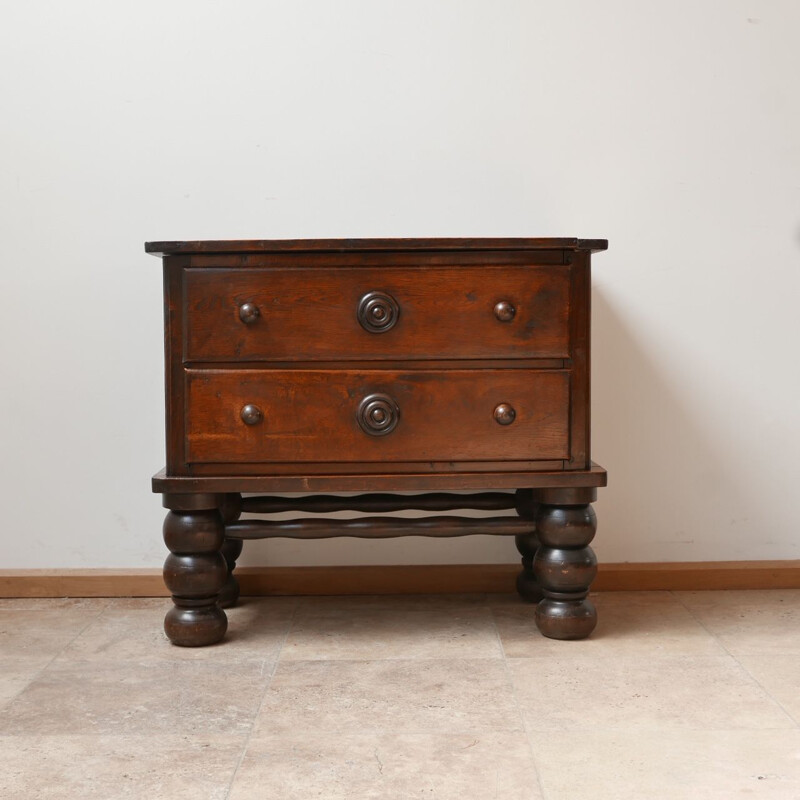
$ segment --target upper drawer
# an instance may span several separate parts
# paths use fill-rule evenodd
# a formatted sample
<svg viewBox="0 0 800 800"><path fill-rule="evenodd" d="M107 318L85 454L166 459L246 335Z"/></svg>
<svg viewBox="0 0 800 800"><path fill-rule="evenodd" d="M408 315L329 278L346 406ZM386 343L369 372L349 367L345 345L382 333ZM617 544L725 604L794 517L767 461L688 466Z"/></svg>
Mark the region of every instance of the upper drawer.
<svg viewBox="0 0 800 800"><path fill-rule="evenodd" d="M560 266L531 266L328 268L185 269L184 280L185 360L197 362L355 360L494 358L569 358L569 303L570 267Z"/></svg>

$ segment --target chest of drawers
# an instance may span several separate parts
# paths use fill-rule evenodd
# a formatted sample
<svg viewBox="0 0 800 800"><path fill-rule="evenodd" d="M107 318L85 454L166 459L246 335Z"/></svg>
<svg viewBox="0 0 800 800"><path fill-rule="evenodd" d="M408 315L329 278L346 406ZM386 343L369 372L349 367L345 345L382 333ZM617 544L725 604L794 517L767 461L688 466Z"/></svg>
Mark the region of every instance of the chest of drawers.
<svg viewBox="0 0 800 800"><path fill-rule="evenodd" d="M153 242L145 249L164 258L167 465L152 481L168 510L163 536L170 551L163 572L174 603L165 620L165 632L175 645L196 646L219 642L228 626L224 609L235 604L239 591L233 571L245 539L277 537L316 538L342 535L369 538L411 535L456 536L474 533L514 535L524 566L516 584L523 598L537 602L535 617L542 633L553 638L582 638L593 630L597 616L587 596L597 565L589 544L597 527L591 503L607 474L590 460L590 254L608 247L605 240L555 239L410 239ZM515 510L517 514L482 517L435 515L413 519L391 517L387 512L410 508L439 512L461 509ZM351 520L330 519L320 515L345 508L376 514ZM312 512L289 522L269 519L270 512ZM267 518L240 520L242 511L266 514ZM280 492L306 494L300 498L280 497ZM364 492L354 498L334 494Z"/></svg>

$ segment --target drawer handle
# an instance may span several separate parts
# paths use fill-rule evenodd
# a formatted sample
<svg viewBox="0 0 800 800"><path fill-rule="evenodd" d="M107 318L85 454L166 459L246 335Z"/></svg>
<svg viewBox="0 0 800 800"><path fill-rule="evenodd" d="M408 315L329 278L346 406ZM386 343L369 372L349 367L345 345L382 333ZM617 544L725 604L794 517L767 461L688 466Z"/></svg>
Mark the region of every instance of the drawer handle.
<svg viewBox="0 0 800 800"><path fill-rule="evenodd" d="M393 297L386 293L378 291L371 291L362 296L358 304L357 317L360 324L366 331L373 333L381 333L389 330L397 323L400 312L399 306Z"/></svg>
<svg viewBox="0 0 800 800"><path fill-rule="evenodd" d="M359 425L364 432L373 436L381 436L390 433L396 426L399 420L400 410L393 398L384 394L372 394L365 397L359 405L356 416Z"/></svg>
<svg viewBox="0 0 800 800"><path fill-rule="evenodd" d="M496 422L501 425L506 426L514 422L516 415L515 409L509 404L505 403L500 403L494 410L493 415Z"/></svg>
<svg viewBox="0 0 800 800"><path fill-rule="evenodd" d="M260 311L257 305L250 302L242 304L239 308L239 317L242 322L248 325L254 324L260 316Z"/></svg>
<svg viewBox="0 0 800 800"><path fill-rule="evenodd" d="M255 425L261 422L263 418L263 413L258 406L251 404L247 404L242 409L240 413L240 417L245 424L251 426Z"/></svg>
<svg viewBox="0 0 800 800"><path fill-rule="evenodd" d="M516 312L515 306L507 301L499 301L494 307L494 313L497 319L502 322L509 322L514 319Z"/></svg>

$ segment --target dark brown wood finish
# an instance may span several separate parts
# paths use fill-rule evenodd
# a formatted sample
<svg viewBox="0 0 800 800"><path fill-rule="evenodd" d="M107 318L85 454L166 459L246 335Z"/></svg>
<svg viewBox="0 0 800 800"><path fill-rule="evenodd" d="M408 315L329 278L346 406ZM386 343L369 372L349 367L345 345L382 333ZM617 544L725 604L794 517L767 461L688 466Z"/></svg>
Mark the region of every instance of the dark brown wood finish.
<svg viewBox="0 0 800 800"><path fill-rule="evenodd" d="M564 460L520 461L430 461L422 462L391 462L389 473L385 462L322 462L308 463L302 476L298 476L297 462L269 462L269 475L264 475L265 469L264 462L248 463L240 462L236 468L236 474L266 480L256 491L307 491L314 481L313 491L358 491L358 488L344 489L344 483L353 486L352 480L356 476L374 476L379 481L388 474L397 476L399 485L384 489L401 491L400 483L405 483L404 489L428 489L426 485L414 485L421 475L430 476L433 481L440 480L439 488L454 489L485 488L514 488L521 483L531 485L530 480L537 481L539 470L564 470ZM224 463L197 463L186 466L188 475L193 477L214 479L228 470ZM519 477L526 476L511 487L506 477L502 485L495 485L489 478L494 475L509 472ZM463 475L453 484L448 483L451 475ZM327 478L335 482L327 484L316 482ZM584 474L579 472L578 480ZM278 483L283 487L277 490ZM310 483L303 483L306 478Z"/></svg>
<svg viewBox="0 0 800 800"><path fill-rule="evenodd" d="M534 529L534 522L516 517L493 517L477 518L440 515L416 518L366 517L351 519L302 518L278 521L260 520L239 520L226 526L226 535L232 538L251 539L282 538L313 539L346 536L361 538L393 538L410 535L433 537L451 537L477 534L490 535L516 535L528 533Z"/></svg>
<svg viewBox="0 0 800 800"><path fill-rule="evenodd" d="M560 464L542 462L540 471L526 471L502 470L504 463L476 462L473 471L464 471L465 464L440 463L434 462L429 471L419 472L420 464L392 464L389 472L388 465L376 464L368 473L363 464L339 465L343 468L335 473L329 464L324 465L325 473L315 473L306 468L299 475L295 466L293 472L274 472L274 464L270 465L271 474L265 475L263 465L259 466L260 474L231 475L219 474L224 467L218 466L216 475L169 475L164 469L152 477L152 490L157 493L226 492L240 491L244 493L275 492L356 492L369 488L378 491L446 491L496 489L514 489L520 486L543 488L576 487L602 487L607 485L607 472L596 464L588 471L563 471ZM291 465L281 465L288 470Z"/></svg>
<svg viewBox="0 0 800 800"><path fill-rule="evenodd" d="M240 594L239 584L233 574L236 565L236 561L242 552L243 544L240 539L230 538L226 535L221 551L227 565L227 580L220 591L219 602L220 608L227 608L235 606ZM225 527L238 520L243 510L243 499L239 493L227 493L219 508Z"/></svg>
<svg viewBox="0 0 800 800"><path fill-rule="evenodd" d="M364 372L340 370L265 371L255 370L187 370L187 405L186 458L189 463L231 464L225 472L236 472L236 463L341 461L366 462L450 460L458 461L542 459L549 460L569 458L569 432L568 428L569 374L565 371L474 370L396 372L391 370ZM505 402L514 408L515 414L512 424L498 424L494 411ZM364 419L363 401L371 399L385 422L379 423Z"/></svg>
<svg viewBox="0 0 800 800"><path fill-rule="evenodd" d="M167 417L167 469L152 480L171 510L164 534L172 553L164 572L176 603L166 622L167 635L178 645L216 642L224 632L224 612L239 596L233 572L244 538L353 536L371 538L412 535L455 536L479 533L514 535L524 563L517 587L526 600L540 600L536 616L541 632L554 638L578 638L591 632L596 617L586 596L597 565L588 543L594 534L593 500L596 487L606 485L605 471L590 462L589 377L590 252L607 249L606 240L554 239L384 239L175 242L149 243L146 251L164 256ZM517 516L482 518L467 517L239 520L240 512L274 513L296 509L320 514L345 509L378 514L410 508L439 511L463 508L517 510ZM355 498L243 498L242 492L425 492L415 496L363 494ZM447 490L479 492L470 497L440 494Z"/></svg>
<svg viewBox="0 0 800 800"><path fill-rule="evenodd" d="M187 257L164 257L163 267L165 300L164 306L165 326L165 364L167 471L172 474L180 474L186 462L185 453L184 377L183 356L183 320L184 304L182 298L183 267L189 262Z"/></svg>
<svg viewBox="0 0 800 800"><path fill-rule="evenodd" d="M165 633L174 644L191 647L212 644L223 638L227 628L227 619L218 602L228 574L228 569L221 551L224 541L224 523L217 506L217 497L212 494L197 494L187 498L164 495L164 505L171 509L167 515L163 528L164 541L170 551L163 568L164 581L172 596L174 607L167 613L164 623Z"/></svg>
<svg viewBox="0 0 800 800"><path fill-rule="evenodd" d="M516 495L511 493L490 492L464 495L444 493L433 493L414 495L380 494L368 494L352 497L329 495L316 495L293 498L266 496L242 498L241 510L250 513L281 513L293 511L301 511L307 513L326 513L342 511L355 511L373 513L383 513L404 510L442 511L459 509L500 510L516 508Z"/></svg>
<svg viewBox="0 0 800 800"><path fill-rule="evenodd" d="M535 530L539 544L533 558L532 571L544 595L536 610L536 620L540 631L550 638L563 639L578 639L587 637L596 626L597 618L596 611L588 596L589 588L597 573L597 560L589 544L593 540L596 530L596 517L590 505L565 505L537 505L534 517Z"/></svg>
<svg viewBox="0 0 800 800"><path fill-rule="evenodd" d="M535 522L533 522L533 528L531 532L514 536L517 549L521 556L522 570L517 577L516 586L518 594L526 601L538 603L543 597L542 589L533 571L533 562L540 543L535 530ZM515 494L515 507L519 516L530 522L534 521L538 504L533 498L533 490L518 490Z"/></svg>
<svg viewBox="0 0 800 800"><path fill-rule="evenodd" d="M287 269L374 268L379 269L401 267L411 268L428 267L464 267L488 265L502 266L529 265L565 265L568 251L548 249L543 250L425 251L363 251L355 250L335 252L290 252L270 251L243 253L194 254L190 256L192 268L200 269L213 268L250 269L268 268Z"/></svg>
<svg viewBox="0 0 800 800"><path fill-rule="evenodd" d="M589 254L585 252L578 252L567 255L567 260L572 262L572 275L570 301L570 354L571 370L570 425L571 435L570 456L565 468L584 470L590 465L590 433L589 429L590 407L590 323L591 289Z"/></svg>
<svg viewBox="0 0 800 800"><path fill-rule="evenodd" d="M289 240L209 240L150 242L145 244L145 252L157 255L186 253L195 254L219 253L308 252L376 252L439 251L536 250L551 250L555 249L600 251L608 248L608 241L603 239L581 239L568 237L564 238L404 238Z"/></svg>
<svg viewBox="0 0 800 800"><path fill-rule="evenodd" d="M570 267L561 266L474 266L456 270L423 265L415 267L352 268L296 267L292 269L188 269L185 276L186 362L222 361L369 360L442 359L462 357L467 349L472 358L569 358L569 319ZM516 312L511 320L499 320L495 308L500 303L512 304ZM382 319L367 321L369 311L385 314Z"/></svg>

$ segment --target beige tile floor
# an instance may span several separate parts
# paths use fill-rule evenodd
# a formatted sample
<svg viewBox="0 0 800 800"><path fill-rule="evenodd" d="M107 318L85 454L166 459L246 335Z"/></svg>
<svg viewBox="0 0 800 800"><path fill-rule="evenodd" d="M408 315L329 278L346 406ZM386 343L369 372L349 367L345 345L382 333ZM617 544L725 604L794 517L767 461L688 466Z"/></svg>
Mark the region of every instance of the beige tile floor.
<svg viewBox="0 0 800 800"><path fill-rule="evenodd" d="M217 800L372 799L513 800L774 798L800 800L800 591L605 593L595 596L601 622L592 638L578 643L542 639L533 624L533 608L510 596L464 596L247 599L230 613L229 636L223 645L197 650L172 648L160 632L166 600L0 600L0 799L123 798Z"/></svg>

